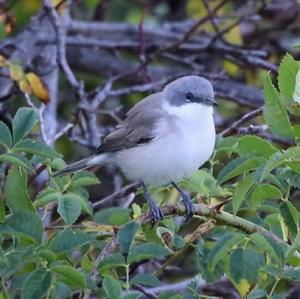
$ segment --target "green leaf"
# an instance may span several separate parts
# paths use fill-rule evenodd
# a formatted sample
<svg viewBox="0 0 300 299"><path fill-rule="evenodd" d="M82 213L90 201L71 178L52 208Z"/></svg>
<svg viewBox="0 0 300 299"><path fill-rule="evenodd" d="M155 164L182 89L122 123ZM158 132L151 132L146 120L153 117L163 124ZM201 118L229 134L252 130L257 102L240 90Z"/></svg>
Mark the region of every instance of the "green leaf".
<svg viewBox="0 0 300 299"><path fill-rule="evenodd" d="M76 247L81 246L90 242L95 239L95 238L82 231L68 230L64 230L56 235L50 242L50 249L51 249L56 252L66 252L71 250L75 248Z"/></svg>
<svg viewBox="0 0 300 299"><path fill-rule="evenodd" d="M21 212L17 212L12 215L6 218L3 224L0 224L0 232L9 233L15 233L24 235L40 243L42 239L43 231L43 227L42 222L39 216L31 212L23 211Z"/></svg>
<svg viewBox="0 0 300 299"><path fill-rule="evenodd" d="M236 215L242 203L246 198L246 196L249 190L253 184L253 180L251 176L247 176L246 178L238 182L235 188L235 189L232 200L233 210L234 215Z"/></svg>
<svg viewBox="0 0 300 299"><path fill-rule="evenodd" d="M283 97L283 102L285 106L292 114L296 115L300 115L300 107L299 102L295 100L298 94L297 92L297 74L299 70L299 63L293 59L293 58L290 54L286 54L280 64L278 73L279 73L278 77L278 81L280 92Z"/></svg>
<svg viewBox="0 0 300 299"><path fill-rule="evenodd" d="M112 268L123 267L127 264L126 263L124 258L120 253L117 253L109 255L100 262L99 266L100 270L105 271Z"/></svg>
<svg viewBox="0 0 300 299"><path fill-rule="evenodd" d="M51 285L52 279L51 273L46 269L45 268L41 268L31 273L25 281L24 286L22 290L21 299L38 299L43 297L47 292Z"/></svg>
<svg viewBox="0 0 300 299"><path fill-rule="evenodd" d="M289 165L291 162L300 161L300 146L294 146L296 147L291 147L286 150L281 154L282 153L276 153L269 158L267 162L264 166L261 172L260 181L261 182L267 177L272 170L280 166L285 164Z"/></svg>
<svg viewBox="0 0 300 299"><path fill-rule="evenodd" d="M0 222L1 224L4 220L5 216L5 208L4 199L0 191Z"/></svg>
<svg viewBox="0 0 300 299"><path fill-rule="evenodd" d="M126 224L129 220L130 222L130 211L131 210L118 207L113 207L111 208L103 209L98 212L94 215L94 221L97 223L112 225L121 225Z"/></svg>
<svg viewBox="0 0 300 299"><path fill-rule="evenodd" d="M20 211L35 211L35 210L31 202L27 192L27 176L24 171L20 171L17 167L12 167L9 171L5 185L6 201L7 205L13 213Z"/></svg>
<svg viewBox="0 0 300 299"><path fill-rule="evenodd" d="M228 153L231 153L237 151L238 147L237 145L238 145L239 138L236 136L232 136L224 138L222 137L217 136L216 144L215 149L217 152L224 151Z"/></svg>
<svg viewBox="0 0 300 299"><path fill-rule="evenodd" d="M243 136L239 141L238 151L240 155L245 155L254 154L261 155L267 158L273 154L279 151L279 149L278 149L269 142L262 138L257 136L251 135L247 136Z"/></svg>
<svg viewBox="0 0 300 299"><path fill-rule="evenodd" d="M76 187L83 186L89 186L93 185L98 184L100 183L98 177L97 179L96 175L90 172L86 171L82 171L74 174L72 178L72 185Z"/></svg>
<svg viewBox="0 0 300 299"><path fill-rule="evenodd" d="M34 110L30 108L20 108L17 112L13 120L13 142L14 144L21 140L24 137L30 132L38 120L38 116Z"/></svg>
<svg viewBox="0 0 300 299"><path fill-rule="evenodd" d="M294 281L300 281L300 269L291 269L286 271L282 274L282 278Z"/></svg>
<svg viewBox="0 0 300 299"><path fill-rule="evenodd" d="M283 250L277 242L269 237L264 235L260 233L255 233L250 236L251 241L256 245L257 249L258 250L267 253L267 255L274 259L281 264L283 263L284 259L284 254Z"/></svg>
<svg viewBox="0 0 300 299"><path fill-rule="evenodd" d="M62 197L61 193L56 190L56 189L49 187L43 190L37 195L36 199L33 204L34 204L35 207L38 207L43 206L49 203L54 201L58 201L58 199Z"/></svg>
<svg viewBox="0 0 300 299"><path fill-rule="evenodd" d="M285 253L285 260L288 260L293 254L300 246L300 232L298 232L294 240L294 241L290 247L289 247Z"/></svg>
<svg viewBox="0 0 300 299"><path fill-rule="evenodd" d="M72 292L70 288L65 284L61 282L59 282L55 284L55 289L53 289L53 295L53 299L64 299L71 298L72 296ZM50 297L51 299L52 299L52 297Z"/></svg>
<svg viewBox="0 0 300 299"><path fill-rule="evenodd" d="M12 138L10 130L6 124L4 122L0 121L0 143L8 149L11 147L12 143Z"/></svg>
<svg viewBox="0 0 300 299"><path fill-rule="evenodd" d="M79 272L74 267L66 265L58 265L54 266L51 266L51 271L60 274L60 280L67 285L73 288L85 288L86 286L86 282L84 276Z"/></svg>
<svg viewBox="0 0 300 299"><path fill-rule="evenodd" d="M18 154L10 153L6 153L1 155L0 156L0 162L7 162L11 164L15 164L15 165L23 167L25 169L29 170L30 172L34 172L34 170L29 161L24 157Z"/></svg>
<svg viewBox="0 0 300 299"><path fill-rule="evenodd" d="M288 138L293 138L293 131L290 123L288 117L287 113L282 104L278 92L272 83L269 75L267 75L264 84L264 97L265 101L264 110L264 115L265 121L269 128L271 132L277 135Z"/></svg>
<svg viewBox="0 0 300 299"><path fill-rule="evenodd" d="M125 293L127 294L123 296L122 299L138 299L143 297L143 296L140 292L136 291L131 291L133 292Z"/></svg>
<svg viewBox="0 0 300 299"><path fill-rule="evenodd" d="M241 157L236 159L229 162L220 172L218 176L218 180L219 184L221 184L228 180L240 175L244 173L255 169L259 167L265 160L265 158L261 157L253 157L249 158L243 157Z"/></svg>
<svg viewBox="0 0 300 299"><path fill-rule="evenodd" d="M244 297L249 293L250 287L256 283L258 278L258 270L261 265L263 260L261 255L260 255L254 251L247 249L238 248L233 251L230 256L229 263L229 275L231 280L234 285L238 290L241 296Z"/></svg>
<svg viewBox="0 0 300 299"><path fill-rule="evenodd" d="M250 292L250 293L247 297L247 299L259 299L259 298L263 299L267 298L267 291L263 289L255 289Z"/></svg>
<svg viewBox="0 0 300 299"><path fill-rule="evenodd" d="M210 272L213 272L216 266L219 262L221 260L225 257L226 257L228 253L232 250L232 248L239 244L241 242L245 240L245 236L239 233L229 233L225 235L215 244L215 245L211 251L208 256L208 267Z"/></svg>
<svg viewBox="0 0 300 299"><path fill-rule="evenodd" d="M154 287L160 285L160 282L157 277L152 274L144 273L140 274L138 274L133 277L131 281L131 284L134 285L143 285L151 287Z"/></svg>
<svg viewBox="0 0 300 299"><path fill-rule="evenodd" d="M287 201L283 201L280 205L280 214L282 217L289 230L293 237L294 236L297 234L298 230L299 217L299 213L297 209L291 203Z"/></svg>
<svg viewBox="0 0 300 299"><path fill-rule="evenodd" d="M76 194L70 193L68 193L58 198L58 208L57 210L60 215L64 220L66 224L72 224L76 221L79 216L81 212L81 203Z"/></svg>
<svg viewBox="0 0 300 299"><path fill-rule="evenodd" d="M120 247L122 254L127 254L130 252L134 239L135 236L140 227L140 226L138 223L134 222L130 222L124 226L119 230L117 235L119 241Z"/></svg>
<svg viewBox="0 0 300 299"><path fill-rule="evenodd" d="M199 193L207 197L212 196L220 196L225 195L224 193L224 189L220 187L217 183L216 179L209 173L202 169L196 172L190 177L188 179L184 179L179 185L183 187L182 188L191 192Z"/></svg>
<svg viewBox="0 0 300 299"><path fill-rule="evenodd" d="M13 146L12 150L15 152L24 152L26 153L38 155L51 158L57 158L61 157L61 155L57 153L57 152L47 145L37 140L29 139L26 139L22 140Z"/></svg>
<svg viewBox="0 0 300 299"><path fill-rule="evenodd" d="M143 260L156 258L160 258L164 257L169 254L169 251L163 246L156 244L152 243L148 243L146 244L134 245L131 250L128 256L128 262L129 264Z"/></svg>
<svg viewBox="0 0 300 299"><path fill-rule="evenodd" d="M255 209L262 201L272 199L278 199L282 197L282 193L281 192L278 188L273 185L269 184L261 184L259 185L258 185L251 195L251 203L253 208Z"/></svg>
<svg viewBox="0 0 300 299"><path fill-rule="evenodd" d="M111 277L105 277L103 281L103 287L105 291L108 298L109 299L120 299L122 290L120 283L116 280Z"/></svg>

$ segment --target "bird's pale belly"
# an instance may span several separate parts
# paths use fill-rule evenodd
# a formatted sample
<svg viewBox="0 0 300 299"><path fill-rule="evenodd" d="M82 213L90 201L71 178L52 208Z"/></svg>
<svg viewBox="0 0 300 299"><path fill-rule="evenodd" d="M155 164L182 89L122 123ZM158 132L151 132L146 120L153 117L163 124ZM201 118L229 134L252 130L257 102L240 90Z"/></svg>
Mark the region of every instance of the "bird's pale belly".
<svg viewBox="0 0 300 299"><path fill-rule="evenodd" d="M118 152L116 156L118 164L126 176L131 180L143 180L148 185L156 186L169 184L171 181L177 182L184 178L192 175L201 165L207 161L213 152L215 141L215 135L214 130L211 132L191 132L181 135L176 134L163 139L158 138L146 144Z"/></svg>

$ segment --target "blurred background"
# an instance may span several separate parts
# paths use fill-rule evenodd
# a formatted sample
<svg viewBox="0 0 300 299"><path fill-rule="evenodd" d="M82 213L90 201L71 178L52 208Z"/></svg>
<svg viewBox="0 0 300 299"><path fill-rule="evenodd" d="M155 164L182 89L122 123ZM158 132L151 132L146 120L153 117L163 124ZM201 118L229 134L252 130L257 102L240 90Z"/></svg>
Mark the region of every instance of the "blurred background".
<svg viewBox="0 0 300 299"><path fill-rule="evenodd" d="M133 105L148 94L161 90L165 84L183 75L194 74L206 77L213 83L217 100L221 103L215 114L218 133L228 136L238 133L259 135L276 142L284 148L289 142L267 133L262 125L261 108L263 102L262 83L267 70L276 75L278 63L287 52L300 59L299 51L295 46L300 43L299 3L295 0L171 0L167 1L149 0L76 0L72 1L46 0L12 0L0 2L0 54L5 63L0 63L0 119L10 126L13 115L19 106L34 106L39 110L42 123L41 138L63 154L67 163L85 157L93 152L101 143L102 138L111 131ZM107 169L94 170L101 179L101 185L91 189L90 198L95 211L112 206L126 208L134 201L137 183L128 182L114 166ZM24 73L34 72L41 80L41 91L47 95L42 97L38 92L32 92L31 100L26 97L18 79L13 80L12 67L7 67L8 63ZM233 123L252 110L258 116L250 127L245 121L245 127L226 131ZM37 193L46 181L42 174L36 181ZM171 194L160 193L158 197L165 198ZM102 213L98 218L103 220L106 216Z"/></svg>

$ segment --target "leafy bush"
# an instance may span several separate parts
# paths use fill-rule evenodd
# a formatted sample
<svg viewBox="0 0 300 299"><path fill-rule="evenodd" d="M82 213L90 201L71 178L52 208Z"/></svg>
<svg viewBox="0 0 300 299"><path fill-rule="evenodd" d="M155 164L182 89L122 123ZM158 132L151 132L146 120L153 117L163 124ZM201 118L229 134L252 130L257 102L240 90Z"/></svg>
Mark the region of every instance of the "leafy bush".
<svg viewBox="0 0 300 299"><path fill-rule="evenodd" d="M152 288L160 285L160 275L176 259L185 259L192 271L207 281L212 282L226 274L241 296L249 298L280 298L293 282L300 280L300 256L299 207L293 193L300 185L300 128L294 121L300 113L298 97L299 81L299 63L287 54L280 65L277 90L268 74L264 83L264 120L271 132L290 143L290 148L281 149L277 143L252 135L219 138L209 169L202 169L190 178L182 182L182 186L193 194L195 200L200 194L205 202L195 205L197 215L192 223L182 228L174 214L184 214L183 206L179 205L165 211L172 216L155 226L149 225L146 215L141 213L146 209L134 203L129 213L126 209L110 208L94 214L90 206L86 188L100 182L95 175L86 171L63 177L51 177L52 170L61 169L65 164L60 154L33 136L37 129L38 117L33 109L22 108L17 111L10 130L5 123L0 122L0 140L2 152L0 160L8 171L1 173L2 179L0 209L0 232L2 246L0 250L0 274L2 280L0 298L67 298L75 294L95 292L99 298L105 297L110 299L142 297L143 287ZM162 292L159 298L196 298L198 283L190 283L183 294L170 291ZM37 175L37 169L45 169L49 175L49 182L36 194L32 185L33 180ZM155 272L142 273L137 270L139 265L153 259L161 261L163 266ZM53 206L57 207L57 223L47 223L47 214ZM224 198L230 199L223 209L217 204ZM90 222L79 220L82 214L88 215ZM166 188L160 192L170 192Z"/></svg>

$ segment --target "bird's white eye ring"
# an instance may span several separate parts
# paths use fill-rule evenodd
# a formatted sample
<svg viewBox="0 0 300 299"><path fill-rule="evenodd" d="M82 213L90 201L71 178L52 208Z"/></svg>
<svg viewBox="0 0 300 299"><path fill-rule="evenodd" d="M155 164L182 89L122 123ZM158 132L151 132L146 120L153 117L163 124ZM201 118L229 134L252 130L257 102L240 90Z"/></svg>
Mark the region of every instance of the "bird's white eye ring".
<svg viewBox="0 0 300 299"><path fill-rule="evenodd" d="M194 96L192 93L188 92L187 94L186 92L185 99L186 102L191 102L193 100Z"/></svg>

